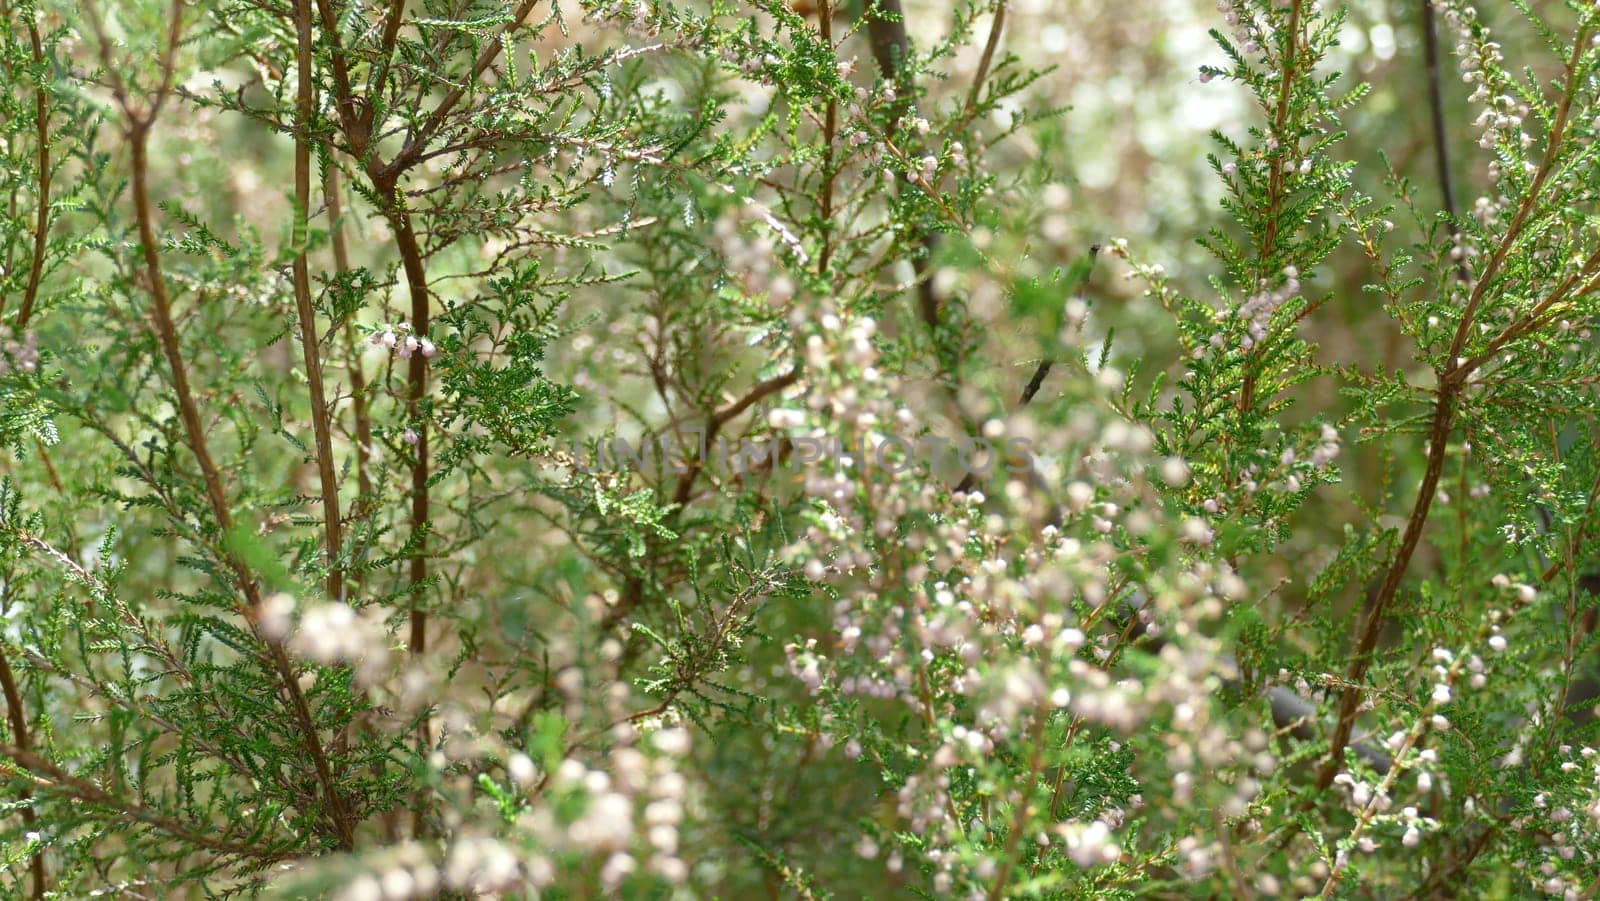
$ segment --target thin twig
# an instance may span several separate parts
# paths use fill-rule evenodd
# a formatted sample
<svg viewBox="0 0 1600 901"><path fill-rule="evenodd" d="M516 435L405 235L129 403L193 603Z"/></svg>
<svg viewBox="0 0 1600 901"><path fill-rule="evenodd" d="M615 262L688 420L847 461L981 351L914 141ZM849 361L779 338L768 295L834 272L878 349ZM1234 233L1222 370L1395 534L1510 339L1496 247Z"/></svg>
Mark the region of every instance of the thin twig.
<svg viewBox="0 0 1600 901"><path fill-rule="evenodd" d="M367 385L360 355L359 345L352 326L347 323L345 328L355 437L357 446L356 461L357 485L361 504L368 503L373 494L370 469L372 452L371 420L367 408ZM352 271L345 230L341 193L337 168L329 165L324 190L329 219L330 241L334 257L336 274L342 277Z"/></svg>
<svg viewBox="0 0 1600 901"><path fill-rule="evenodd" d="M1008 0L999 0L996 6L985 46L980 57L967 102L962 118L963 122L969 121L976 112L983 88L987 80L1005 23L1008 4Z"/></svg>
<svg viewBox="0 0 1600 901"><path fill-rule="evenodd" d="M838 111L837 97L830 94L826 107L823 135L823 182L820 203L820 211L822 222L822 247L818 256L818 272L825 277L832 255L834 243L833 201L836 176L835 151ZM832 27L833 9L832 0L821 0L818 8L821 37L830 50L834 50Z"/></svg>
<svg viewBox="0 0 1600 901"><path fill-rule="evenodd" d="M385 24L378 52L378 58L367 87L367 97L381 99L387 84L387 80L403 18L406 0L392 0L390 7L386 13ZM367 110L368 125L374 119L377 111L377 104L373 103Z"/></svg>
<svg viewBox="0 0 1600 901"><path fill-rule="evenodd" d="M700 438L700 449L680 474L674 490L674 504L681 510L691 501L696 480L703 473L705 466L704 453L727 423L767 397L784 389L798 381L802 371L798 364L785 373L764 380L751 387L744 395L716 410L707 418L704 433ZM644 603L645 580L635 573L626 578L621 596L602 621L601 630L607 632L626 619Z"/></svg>
<svg viewBox="0 0 1600 901"><path fill-rule="evenodd" d="M357 105L357 100L352 87L338 26L338 21L329 0L316 0L325 38L330 45L329 64L335 87L333 98L351 153L365 162L371 145L371 116ZM403 8L404 2L400 0L396 5Z"/></svg>
<svg viewBox="0 0 1600 901"><path fill-rule="evenodd" d="M1040 389L1044 380L1051 370L1055 362L1054 357L1046 357L1039 362L1029 381L1023 389L1018 406L1019 409L1028 405ZM976 473L968 471L954 489L954 493L968 493L976 483ZM1091 268L1097 259L1102 246L1097 243L1089 246L1089 260ZM1069 296L1082 288L1082 284L1069 286Z"/></svg>
<svg viewBox="0 0 1600 901"><path fill-rule="evenodd" d="M1011 825L1007 835L999 871L996 875L987 897L989 901L998 901L1003 895L1016 864L1017 849L1032 810L1031 794L1039 780L1043 766L1044 741L1050 708L1042 704L1036 711L1029 737L1031 749L1027 774L1020 784L1022 795L1018 800Z"/></svg>

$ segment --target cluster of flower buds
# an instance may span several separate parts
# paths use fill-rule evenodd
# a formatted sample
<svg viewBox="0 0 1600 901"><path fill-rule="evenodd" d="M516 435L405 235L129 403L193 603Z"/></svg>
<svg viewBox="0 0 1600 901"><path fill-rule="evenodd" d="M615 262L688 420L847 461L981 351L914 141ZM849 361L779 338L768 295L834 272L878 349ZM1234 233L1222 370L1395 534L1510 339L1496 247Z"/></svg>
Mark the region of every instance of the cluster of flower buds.
<svg viewBox="0 0 1600 901"><path fill-rule="evenodd" d="M1264 279L1260 291L1249 298L1241 305L1237 312L1239 318L1248 322L1247 333L1241 340L1241 347L1247 352L1266 338L1273 314L1289 300L1298 294L1300 286L1298 269L1292 265L1283 269L1284 281L1277 289L1269 289ZM1220 346L1222 342L1220 333L1211 340L1214 347Z"/></svg>
<svg viewBox="0 0 1600 901"><path fill-rule="evenodd" d="M938 169L938 159L931 155L923 157L920 162L920 169L912 168L907 171L906 176L908 181L915 182L922 182L931 186Z"/></svg>
<svg viewBox="0 0 1600 901"><path fill-rule="evenodd" d="M437 353L437 348L430 339L413 334L410 324L402 322L397 324L387 324L370 336L369 341L373 345L396 351L401 359L409 359L413 354L420 353L423 358L430 359Z"/></svg>
<svg viewBox="0 0 1600 901"><path fill-rule="evenodd" d="M1233 28L1233 38L1245 54L1255 54L1262 51L1260 39L1263 33L1254 13L1246 5L1235 0L1218 0L1216 6L1218 11L1223 14L1224 21Z"/></svg>

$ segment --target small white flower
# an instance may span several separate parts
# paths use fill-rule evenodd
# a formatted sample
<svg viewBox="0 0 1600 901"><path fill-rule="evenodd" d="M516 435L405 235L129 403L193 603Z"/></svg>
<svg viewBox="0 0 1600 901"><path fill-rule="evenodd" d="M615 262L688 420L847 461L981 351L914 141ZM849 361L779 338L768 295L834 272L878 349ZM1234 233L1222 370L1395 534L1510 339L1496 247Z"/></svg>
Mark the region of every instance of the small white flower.
<svg viewBox="0 0 1600 901"><path fill-rule="evenodd" d="M513 783L522 788L530 787L537 777L537 769L529 756L520 752L511 755L506 764L507 773Z"/></svg>
<svg viewBox="0 0 1600 901"><path fill-rule="evenodd" d="M785 408L778 408L770 411L768 415L768 425L774 429L780 430L797 428L805 422L805 412L799 409Z"/></svg>
<svg viewBox="0 0 1600 901"><path fill-rule="evenodd" d="M1189 481L1189 468L1186 462L1180 457L1168 457L1161 465L1161 476L1164 482L1172 487L1181 487Z"/></svg>
<svg viewBox="0 0 1600 901"><path fill-rule="evenodd" d="M673 727L657 731L652 737L652 741L655 747L663 753L673 756L681 756L687 753L690 747L690 733L682 727Z"/></svg>

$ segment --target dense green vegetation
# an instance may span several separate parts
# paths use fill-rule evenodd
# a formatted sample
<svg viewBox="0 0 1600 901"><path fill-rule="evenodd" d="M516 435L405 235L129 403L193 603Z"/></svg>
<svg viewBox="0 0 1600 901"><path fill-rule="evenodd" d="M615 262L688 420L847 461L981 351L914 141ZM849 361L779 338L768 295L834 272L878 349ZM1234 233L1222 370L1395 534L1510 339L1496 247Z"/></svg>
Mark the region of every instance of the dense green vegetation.
<svg viewBox="0 0 1600 901"><path fill-rule="evenodd" d="M0 885L5 897L578 897L1594 897L1600 890L1600 760L1596 759L1600 346L1600 10L1594 3L1169 2L646 0L0 0L0 689Z"/></svg>

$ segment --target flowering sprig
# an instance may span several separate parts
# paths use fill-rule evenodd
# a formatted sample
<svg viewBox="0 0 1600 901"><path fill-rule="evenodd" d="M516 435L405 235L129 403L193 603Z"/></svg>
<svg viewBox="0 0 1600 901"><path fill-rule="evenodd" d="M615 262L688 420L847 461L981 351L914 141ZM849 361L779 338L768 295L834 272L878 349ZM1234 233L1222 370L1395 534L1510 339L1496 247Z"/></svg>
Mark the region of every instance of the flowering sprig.
<svg viewBox="0 0 1600 901"><path fill-rule="evenodd" d="M371 345L393 351L401 360L408 360L415 354L419 354L425 359L431 359L437 354L437 346L427 337L413 334L410 325L404 321L396 324L387 324L370 335L368 340Z"/></svg>

